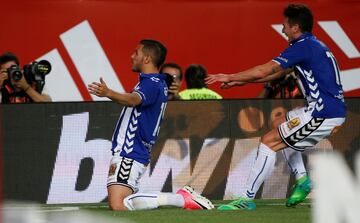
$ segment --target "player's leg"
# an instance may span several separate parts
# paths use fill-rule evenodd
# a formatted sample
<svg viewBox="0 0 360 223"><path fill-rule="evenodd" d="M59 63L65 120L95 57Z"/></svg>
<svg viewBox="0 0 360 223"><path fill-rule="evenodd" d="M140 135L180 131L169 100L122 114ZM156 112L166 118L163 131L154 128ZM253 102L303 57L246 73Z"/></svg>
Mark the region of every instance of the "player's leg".
<svg viewBox="0 0 360 223"><path fill-rule="evenodd" d="M129 196L124 199L124 205L130 210L140 210L155 209L159 207L160 206L168 205L182 208L183 207L185 202L183 198L180 194L164 193L137 193Z"/></svg>
<svg viewBox="0 0 360 223"><path fill-rule="evenodd" d="M116 154L112 157L109 171L107 184L108 196L109 209L118 211L129 210L124 203L125 198L134 193L138 192L139 181L141 177L144 173L146 169L146 166L132 159L127 158L118 156L120 154Z"/></svg>
<svg viewBox="0 0 360 223"><path fill-rule="evenodd" d="M294 175L296 180L297 180L303 177L307 176L307 174L304 163L303 161L301 152L295 150L289 147L288 147L283 150L282 149L282 153L291 170ZM287 122L295 118L300 115L303 111L303 107L293 109L285 114L284 113L280 113L272 122L272 128L277 130L281 123ZM296 122L292 122L294 123L289 123L293 125L299 124Z"/></svg>
<svg viewBox="0 0 360 223"><path fill-rule="evenodd" d="M246 184L246 190L242 196L238 199L226 205L222 205L217 209L222 210L236 210L241 209L252 210L256 208L256 206L253 200L259 188L268 176L274 166L275 162L276 155L276 151L280 150L286 147L286 144L283 143L279 134L277 130L273 129L262 137L260 144L259 144L257 156L249 175Z"/></svg>
<svg viewBox="0 0 360 223"><path fill-rule="evenodd" d="M295 150L289 147L288 147L283 150L282 151L284 158L288 164L291 170L294 175L296 180L297 180L303 177L307 176L307 174L304 163L303 161L301 152ZM295 109L290 111L285 114L283 113L278 114L276 118L272 121L272 128L274 129L278 129L279 125L292 119L297 117L302 112L303 108L297 108Z"/></svg>
<svg viewBox="0 0 360 223"><path fill-rule="evenodd" d="M301 109L287 122L282 124L279 128L279 132L284 142L292 149L299 151L304 151L306 148L310 148L314 146L321 140L329 136L331 132L343 123L345 119L343 118L334 118L328 119L312 117L312 109ZM291 162L292 169L299 173L296 176L297 179L292 192L286 203L286 206L294 206L304 201L311 190L311 183L310 179L307 175L304 167L302 166L303 162L299 162L302 158L298 152L295 152L295 161ZM286 156L288 155L286 150L284 154Z"/></svg>
<svg viewBox="0 0 360 223"><path fill-rule="evenodd" d="M297 180L303 177L307 176L307 174L304 163L303 161L301 152L300 152L289 147L288 147L283 150L282 151L284 158L287 162L291 170L294 175L296 180ZM286 119L285 121L281 123L287 122L287 127L292 128L296 127L301 124L300 123L300 118L298 117L302 117L304 112L304 108L303 107L301 108L297 108L286 113Z"/></svg>
<svg viewBox="0 0 360 223"><path fill-rule="evenodd" d="M300 151L297 151L289 147L288 147L282 150L282 152L283 156L289 167L294 175L295 179L298 180L308 175L303 161L302 154Z"/></svg>
<svg viewBox="0 0 360 223"><path fill-rule="evenodd" d="M108 192L108 200L109 208L112 210L117 211L121 211L128 210L128 209L124 204L124 199L133 193L133 191L129 188L125 186L119 185L112 185L107 188Z"/></svg>
<svg viewBox="0 0 360 223"><path fill-rule="evenodd" d="M194 210L205 209L205 210L215 208L210 201L196 192L194 189L188 186L186 186L178 190L177 194L169 193L138 193L128 196L124 201L125 206L130 210L141 210L152 209L157 208L161 206L171 206Z"/></svg>
<svg viewBox="0 0 360 223"><path fill-rule="evenodd" d="M107 187L108 185L108 200L110 209L119 211L126 210L141 210L159 208L157 207L167 205L189 209L211 209L213 207L210 201L198 194L191 188L187 186L179 190L177 194L167 193L137 193L139 189L139 183L140 179L145 172L147 167L140 163L132 159L121 157L117 154L115 154L112 159L109 171Z"/></svg>
<svg viewBox="0 0 360 223"><path fill-rule="evenodd" d="M293 186L291 194L286 202L286 206L292 206L304 201L311 190L311 181L308 175L303 161L301 152L293 149L294 148L286 147L282 152L283 156L295 177L296 181L294 186ZM304 108L298 108L288 112L286 115L286 120L288 127L295 127L300 124L297 118L302 116L304 112Z"/></svg>
<svg viewBox="0 0 360 223"><path fill-rule="evenodd" d="M282 129L281 127L287 126L290 121L286 121L281 124L274 124L275 126L279 125L279 129L273 129L261 138L261 142L258 149L258 153L256 159L246 183L246 190L240 199L232 202L228 205L223 205L218 208L221 210L248 209L255 209L255 205L252 200L255 196L259 188L264 181L268 176L274 166L275 162L276 151L281 150L289 146L286 142L281 134ZM289 126L289 128L286 134L290 134L294 132L303 125L307 124L304 120L300 126L300 118L298 123L297 121L293 126ZM282 121L286 120L285 117L281 117L274 121ZM312 117L307 117L309 120Z"/></svg>
<svg viewBox="0 0 360 223"><path fill-rule="evenodd" d="M300 152L288 147L288 148L282 150L284 157L293 173L295 177L296 182L292 188L292 191L286 202L286 206L289 207L294 206L304 201L309 193L310 193L312 187L310 178L307 173L304 165L301 152Z"/></svg>
<svg viewBox="0 0 360 223"><path fill-rule="evenodd" d="M311 183L310 179L307 174L303 160L302 153L291 148L289 147L282 150L283 156L290 168L295 177L296 181L291 194L286 204L288 206L292 206L294 203L294 201L303 201L310 192L311 188ZM272 123L272 127L277 130L281 123L287 122L289 123L289 126L298 124L300 123L295 122L288 122L291 120L297 117L302 114L304 108L297 108L290 111L284 115L278 116Z"/></svg>

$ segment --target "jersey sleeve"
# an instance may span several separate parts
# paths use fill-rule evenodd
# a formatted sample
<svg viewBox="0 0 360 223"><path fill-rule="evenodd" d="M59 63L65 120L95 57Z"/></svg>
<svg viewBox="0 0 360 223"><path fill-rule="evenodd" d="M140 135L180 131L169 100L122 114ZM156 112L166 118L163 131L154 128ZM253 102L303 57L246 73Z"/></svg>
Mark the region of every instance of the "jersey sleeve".
<svg viewBox="0 0 360 223"><path fill-rule="evenodd" d="M157 83L149 79L147 79L142 81L141 81L137 87L135 88L133 92L138 94L140 96L141 100L142 101L141 106L145 106L153 104L156 100L158 96L158 87Z"/></svg>
<svg viewBox="0 0 360 223"><path fill-rule="evenodd" d="M287 49L286 49L277 57L272 60L274 61L280 65L284 69L292 67L297 64L298 64L302 61L306 60L307 56L307 50L304 43L300 43L289 46Z"/></svg>

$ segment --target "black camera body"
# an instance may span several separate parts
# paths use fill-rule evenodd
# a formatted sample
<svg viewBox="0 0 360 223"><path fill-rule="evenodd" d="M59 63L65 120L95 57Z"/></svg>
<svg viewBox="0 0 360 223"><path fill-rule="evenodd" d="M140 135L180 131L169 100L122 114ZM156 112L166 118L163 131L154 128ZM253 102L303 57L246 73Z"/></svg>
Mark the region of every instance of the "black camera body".
<svg viewBox="0 0 360 223"><path fill-rule="evenodd" d="M45 75L49 74L51 71L51 65L49 61L45 60L38 61L40 62L35 61L30 64L25 65L23 66L23 70L17 65L13 65L9 68L7 70L8 76L8 80L4 81L4 85L5 83L11 87L12 87L12 84L10 80L17 81L19 81L22 77L24 75L26 82L34 86L36 91L40 93L41 93L45 84Z"/></svg>
<svg viewBox="0 0 360 223"><path fill-rule="evenodd" d="M11 67L7 69L8 77L8 78L13 80L18 81L21 79L22 75L22 73L20 67L17 65L12 65Z"/></svg>
<svg viewBox="0 0 360 223"><path fill-rule="evenodd" d="M172 75L167 73L164 73L166 77L165 80L168 87L169 88L173 83L173 81L174 83L176 79L176 75Z"/></svg>
<svg viewBox="0 0 360 223"><path fill-rule="evenodd" d="M31 83L37 81L44 81L45 79L45 75L49 74L51 70L51 65L49 61L45 60L38 61L40 62L34 61L34 62L30 64L24 65L22 74L20 67L16 65L12 65L7 71L10 79L15 81L19 81L22 77L23 74L28 83Z"/></svg>

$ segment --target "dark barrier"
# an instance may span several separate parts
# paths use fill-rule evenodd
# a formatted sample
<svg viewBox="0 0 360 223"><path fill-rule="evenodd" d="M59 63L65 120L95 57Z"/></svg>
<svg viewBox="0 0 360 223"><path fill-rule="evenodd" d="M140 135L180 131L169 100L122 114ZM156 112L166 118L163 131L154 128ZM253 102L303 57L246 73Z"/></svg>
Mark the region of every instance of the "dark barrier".
<svg viewBox="0 0 360 223"><path fill-rule="evenodd" d="M104 201L106 197L106 181L110 156L111 137L122 106L109 102L92 103L58 103L46 104L2 105L2 128L4 168L4 199L29 200L44 203L87 203ZM141 184L141 191L174 191L188 183L211 199L229 199L240 194L255 155L260 136L269 130L271 121L280 114L292 108L303 104L302 100L225 100L223 101L189 101L169 102L157 144L153 149L150 167L143 178ZM344 151L351 165L351 154L360 148L360 99L348 99L348 116L346 124L338 134L320 142L314 149L303 154L307 162L317 150L334 149ZM287 195L292 178L280 152L275 169L258 194L261 198L283 198Z"/></svg>

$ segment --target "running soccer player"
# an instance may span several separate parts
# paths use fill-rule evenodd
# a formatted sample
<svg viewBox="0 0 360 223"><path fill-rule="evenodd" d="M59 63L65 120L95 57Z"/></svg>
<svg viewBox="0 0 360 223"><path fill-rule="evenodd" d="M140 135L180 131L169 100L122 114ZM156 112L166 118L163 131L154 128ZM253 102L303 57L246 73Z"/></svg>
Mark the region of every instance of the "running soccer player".
<svg viewBox="0 0 360 223"><path fill-rule="evenodd" d="M253 200L260 186L269 174L269 170L274 166L276 152L287 148L291 148L298 151L303 151L315 145L322 139L337 131L339 126L344 123L346 114L346 107L339 75L339 68L334 56L326 46L312 35L313 19L312 13L306 5L290 4L284 10L283 32L288 38L290 45L277 57L266 63L238 73L228 75L224 74L211 75L206 79L208 84L221 81L221 88L227 88L252 82L262 82L275 79L284 75L294 68L300 73L300 85L307 102L307 106L289 111L286 116L279 119L277 127L262 136L258 149L258 154L246 183L246 190L240 198L228 204L219 206L219 210L255 209L256 205ZM289 205L294 205L304 199L310 190L308 183L304 181L296 184L294 197L292 201L288 201Z"/></svg>
<svg viewBox="0 0 360 223"><path fill-rule="evenodd" d="M101 97L106 97L115 102L125 105L121 113L113 135L111 151L113 155L110 165L107 184L108 194L108 200L110 209L119 211L126 210L133 210L152 209L164 205L170 205L187 209L212 209L213 206L211 202L194 191L191 187L187 186L179 190L176 194L168 193L159 193L147 194L137 193L139 188L139 181L145 172L150 160L150 152L156 141L167 103L168 91L164 74L159 74L159 68L165 61L167 50L163 44L155 40L141 40L131 57L132 63L132 71L140 73L140 80L131 93L119 93L109 89L103 79L100 77L100 83L94 82L88 85L88 89L91 94Z"/></svg>

